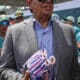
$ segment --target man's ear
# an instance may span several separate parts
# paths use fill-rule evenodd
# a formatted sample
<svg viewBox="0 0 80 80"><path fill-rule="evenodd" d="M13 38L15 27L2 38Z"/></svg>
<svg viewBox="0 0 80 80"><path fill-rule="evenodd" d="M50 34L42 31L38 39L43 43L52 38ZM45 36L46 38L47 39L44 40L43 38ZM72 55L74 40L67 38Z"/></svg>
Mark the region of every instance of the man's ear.
<svg viewBox="0 0 80 80"><path fill-rule="evenodd" d="M26 0L26 1L28 8L31 4L32 0Z"/></svg>

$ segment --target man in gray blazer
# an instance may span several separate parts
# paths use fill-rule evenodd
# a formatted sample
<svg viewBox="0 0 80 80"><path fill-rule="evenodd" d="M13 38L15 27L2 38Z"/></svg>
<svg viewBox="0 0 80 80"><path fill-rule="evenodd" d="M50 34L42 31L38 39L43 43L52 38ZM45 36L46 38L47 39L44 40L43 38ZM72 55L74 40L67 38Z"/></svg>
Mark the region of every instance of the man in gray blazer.
<svg viewBox="0 0 80 80"><path fill-rule="evenodd" d="M53 5L54 1L50 0L28 0L28 2L27 2L33 14L34 19L35 17L35 22L32 18L25 20L22 22L18 24L16 24L8 28L3 45L2 52L1 51L0 66L0 74L1 80L30 80L26 78L30 77L28 76L28 72L25 73L23 77L23 75L21 71L23 65L29 57L33 55L33 53L34 53L40 49L46 48L47 52L48 50L48 56L51 52L51 55L54 55L56 59L56 63L54 67L51 70L51 79L49 80L80 80L80 75L78 63L77 58L76 42L75 39L72 27L66 24L60 22L52 21L51 19L51 15L53 11ZM38 34L43 32L40 31L46 32L43 34ZM46 79L45 79L43 80L48 80ZM40 37L43 36L42 38ZM31 80L33 80L32 78ZM37 80L39 80L38 78ZM46 35L48 36L45 36Z"/></svg>

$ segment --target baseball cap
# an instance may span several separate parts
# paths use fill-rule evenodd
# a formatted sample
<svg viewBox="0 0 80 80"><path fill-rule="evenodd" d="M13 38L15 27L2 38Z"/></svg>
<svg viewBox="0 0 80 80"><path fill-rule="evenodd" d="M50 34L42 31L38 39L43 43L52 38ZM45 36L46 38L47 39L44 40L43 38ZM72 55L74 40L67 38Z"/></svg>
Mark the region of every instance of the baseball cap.
<svg viewBox="0 0 80 80"><path fill-rule="evenodd" d="M73 16L69 16L65 19L68 20L69 20L73 22L74 23L75 22L75 18Z"/></svg>
<svg viewBox="0 0 80 80"><path fill-rule="evenodd" d="M0 15L0 25L3 26L9 26L9 17L8 19L7 15Z"/></svg>
<svg viewBox="0 0 80 80"><path fill-rule="evenodd" d="M15 15L16 17L23 16L23 12L21 10L17 10L15 13Z"/></svg>

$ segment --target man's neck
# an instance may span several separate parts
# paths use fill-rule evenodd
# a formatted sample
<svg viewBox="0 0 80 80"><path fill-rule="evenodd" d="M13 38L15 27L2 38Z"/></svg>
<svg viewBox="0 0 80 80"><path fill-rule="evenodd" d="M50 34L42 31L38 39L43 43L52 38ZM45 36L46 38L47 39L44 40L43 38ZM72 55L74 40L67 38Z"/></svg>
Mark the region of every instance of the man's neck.
<svg viewBox="0 0 80 80"><path fill-rule="evenodd" d="M37 21L41 24L43 28L46 28L48 26L50 19L51 18L36 18Z"/></svg>

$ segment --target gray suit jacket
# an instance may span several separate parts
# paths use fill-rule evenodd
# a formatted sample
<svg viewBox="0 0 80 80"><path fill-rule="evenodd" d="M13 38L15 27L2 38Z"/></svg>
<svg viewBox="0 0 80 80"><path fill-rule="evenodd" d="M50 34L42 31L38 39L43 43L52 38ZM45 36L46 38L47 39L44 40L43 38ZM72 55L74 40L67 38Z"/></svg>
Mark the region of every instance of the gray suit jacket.
<svg viewBox="0 0 80 80"><path fill-rule="evenodd" d="M33 20L31 18L28 20L26 20L20 23L15 25L8 28L5 39L3 46L2 52L1 53L0 68L0 72L1 80L21 80L22 78L22 74L20 72L21 68L24 63L32 54L38 50L39 50L39 49L36 36L33 26ZM65 24L58 22L53 21L53 36L54 36L53 40L54 50L56 52L54 52L56 59L56 63L54 68L55 78L57 80L80 80L79 75L80 77L78 66L77 55L76 44L73 32L72 27L66 24ZM53 69L52 72L53 74Z"/></svg>

